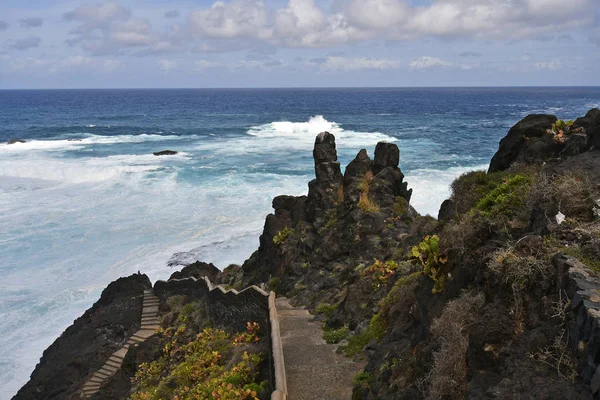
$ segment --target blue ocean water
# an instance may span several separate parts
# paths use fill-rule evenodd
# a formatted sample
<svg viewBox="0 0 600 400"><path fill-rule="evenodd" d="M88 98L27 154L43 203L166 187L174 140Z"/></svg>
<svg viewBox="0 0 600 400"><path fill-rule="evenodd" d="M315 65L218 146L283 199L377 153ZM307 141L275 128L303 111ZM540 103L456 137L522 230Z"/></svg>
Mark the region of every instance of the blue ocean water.
<svg viewBox="0 0 600 400"><path fill-rule="evenodd" d="M220 90L90 90L0 91L0 142L22 138L26 143L0 144L0 354L0 399L10 398L27 379L45 348L98 298L101 290L112 280L141 270L154 279L166 278L173 271L165 265L173 253L193 249L198 258L224 267L230 263L240 263L258 247L258 238L273 197L280 194L305 194L313 173L312 147L316 133L327 130L336 135L341 164L346 165L362 147L371 154L378 140L397 142L401 151L400 166L414 192L412 203L418 211L434 215L449 192L448 185L455 177L468 170L486 168L499 140L517 120L530 113L552 113L564 119L580 116L600 103L600 88L449 88L445 89L290 89ZM155 157L151 152L167 149L179 151L177 156Z"/></svg>

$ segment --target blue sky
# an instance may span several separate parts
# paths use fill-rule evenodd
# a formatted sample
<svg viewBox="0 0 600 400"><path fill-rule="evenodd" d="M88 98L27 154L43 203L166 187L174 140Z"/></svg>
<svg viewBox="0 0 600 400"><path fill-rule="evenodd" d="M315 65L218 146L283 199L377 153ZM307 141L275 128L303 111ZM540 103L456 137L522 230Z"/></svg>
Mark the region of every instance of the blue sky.
<svg viewBox="0 0 600 400"><path fill-rule="evenodd" d="M522 85L600 85L600 0L290 0L282 1L234 0L213 1L155 0L75 1L3 0L0 4L0 88L136 88L159 87L309 87L352 86L499 86Z"/></svg>

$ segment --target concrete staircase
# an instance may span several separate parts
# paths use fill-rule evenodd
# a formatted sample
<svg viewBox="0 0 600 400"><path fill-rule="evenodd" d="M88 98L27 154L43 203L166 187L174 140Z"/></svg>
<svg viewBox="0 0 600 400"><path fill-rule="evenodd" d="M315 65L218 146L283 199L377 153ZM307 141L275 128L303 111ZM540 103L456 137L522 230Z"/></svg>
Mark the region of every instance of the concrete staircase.
<svg viewBox="0 0 600 400"><path fill-rule="evenodd" d="M141 315L141 328L132 336L131 336L124 346L112 354L103 367L96 371L88 381L84 384L81 395L82 399L87 399L97 392L107 379L115 374L121 366L124 358L130 346L136 343L141 343L154 334L159 325L158 315L159 299L153 294L152 290L144 290L142 317Z"/></svg>
<svg viewBox="0 0 600 400"><path fill-rule="evenodd" d="M337 347L326 343L323 339L323 332L320 322L316 322L312 316L304 309L292 307L286 298L276 298L276 305L280 328L286 372L288 399L293 400L351 400L353 387L352 380L354 375L364 369L364 363L357 363L346 357L335 353Z"/></svg>

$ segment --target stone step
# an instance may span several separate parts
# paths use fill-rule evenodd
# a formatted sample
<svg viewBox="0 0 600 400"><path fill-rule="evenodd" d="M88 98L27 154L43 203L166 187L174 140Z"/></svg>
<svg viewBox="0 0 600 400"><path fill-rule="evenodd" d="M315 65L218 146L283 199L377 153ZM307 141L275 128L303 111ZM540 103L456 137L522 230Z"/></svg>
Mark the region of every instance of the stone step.
<svg viewBox="0 0 600 400"><path fill-rule="evenodd" d="M109 365L105 363L101 369L101 372L103 369L107 373L112 375L113 374L118 370L118 368L111 365Z"/></svg>
<svg viewBox="0 0 600 400"><path fill-rule="evenodd" d="M88 382L93 383L97 383L102 384L106 379L104 377L92 376L92 378L90 378Z"/></svg>
<svg viewBox="0 0 600 400"><path fill-rule="evenodd" d="M110 359L110 358L106 361L105 365L113 366L114 367L118 369L122 364L121 360L118 361L114 359Z"/></svg>

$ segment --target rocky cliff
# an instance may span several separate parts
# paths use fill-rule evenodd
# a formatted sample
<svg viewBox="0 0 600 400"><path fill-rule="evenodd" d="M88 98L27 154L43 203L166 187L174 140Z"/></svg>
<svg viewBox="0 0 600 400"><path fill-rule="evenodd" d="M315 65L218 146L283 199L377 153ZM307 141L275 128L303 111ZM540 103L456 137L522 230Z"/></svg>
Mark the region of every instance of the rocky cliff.
<svg viewBox="0 0 600 400"><path fill-rule="evenodd" d="M314 147L315 179L308 183L308 196L278 196L273 201L274 212L266 217L259 248L242 266L230 266L220 273L213 265L197 262L174 274L172 282L157 284L164 330L176 325L185 304L207 303L209 297L184 278L205 276L234 288L263 284L297 305L304 305L323 323L325 340L338 344L338 352L368 361L364 371L355 377L354 399L530 399L575 399L600 398L600 361L598 340L600 249L600 110L595 109L575 121L566 122L549 115L531 115L516 124L501 142L488 171L476 171L463 175L452 184L452 197L442 204L438 219L420 215L409 205L412 192L399 167L401 153L395 144L379 143L370 158L365 148L342 170L337 158L335 137L325 131L317 136ZM124 334L137 328L133 315L112 316L110 307L140 307L125 284L122 296L110 295L125 282L137 282L139 292L149 285L145 277L134 276L111 284L102 299L50 346L29 382L15 398L70 398L93 365L87 352L92 350L100 362L119 342L114 326L121 326ZM156 359L162 341L147 343L128 353L122 371L98 398L126 398L138 364ZM210 310L200 307L195 315L194 332L211 323ZM77 338L87 347L66 346Z"/></svg>

